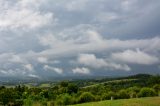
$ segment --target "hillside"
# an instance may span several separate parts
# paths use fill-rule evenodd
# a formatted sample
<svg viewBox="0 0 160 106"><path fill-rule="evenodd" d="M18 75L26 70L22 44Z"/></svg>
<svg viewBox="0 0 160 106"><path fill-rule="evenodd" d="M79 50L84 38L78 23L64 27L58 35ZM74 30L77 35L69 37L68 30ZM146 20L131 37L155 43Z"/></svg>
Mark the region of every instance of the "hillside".
<svg viewBox="0 0 160 106"><path fill-rule="evenodd" d="M116 100L110 101L112 100L97 102L93 102L81 104L73 105L71 106L160 106L160 97L148 97L150 98L145 98L131 99Z"/></svg>
<svg viewBox="0 0 160 106"><path fill-rule="evenodd" d="M98 102L97 103L93 103L93 106L111 104L110 106L114 105L115 103L115 106L125 106L123 105L131 102L135 103L140 102L140 106L144 103L151 104L152 98L147 99L143 99L143 97L157 97L160 93L160 76L155 76L144 74L140 74L138 75L115 78L109 78L95 79L67 81L68 80L57 82L42 82L37 84L31 83L26 83L21 85L13 86L9 86L5 85L0 87L0 105L9 105L13 104L16 106L42 106L58 106L78 104L90 102L88 104L84 104L84 106L90 106L91 102L95 102ZM110 100L113 99L113 101L109 101L99 102L96 101L109 100ZM153 103L157 103L156 99L160 99L160 98L154 98L155 102ZM123 99L129 99L127 100L121 100ZM133 98L138 98L136 99L131 99ZM143 102L146 100L148 102ZM154 106L158 106L156 105L151 105ZM49 104L51 105L46 105Z"/></svg>

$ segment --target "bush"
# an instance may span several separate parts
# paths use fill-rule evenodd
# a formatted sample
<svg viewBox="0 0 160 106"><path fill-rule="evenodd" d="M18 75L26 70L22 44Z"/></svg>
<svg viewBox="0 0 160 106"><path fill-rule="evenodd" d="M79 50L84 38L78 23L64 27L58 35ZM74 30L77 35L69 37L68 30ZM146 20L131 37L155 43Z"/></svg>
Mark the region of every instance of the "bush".
<svg viewBox="0 0 160 106"><path fill-rule="evenodd" d="M78 86L74 84L73 85L72 83L68 85L68 87L67 92L70 94L79 92L78 91Z"/></svg>
<svg viewBox="0 0 160 106"><path fill-rule="evenodd" d="M0 93L0 103L1 101L3 105L7 105L7 104L15 102L16 98L17 100L16 96L17 98L17 93L12 91L14 90L12 89L3 89Z"/></svg>
<svg viewBox="0 0 160 106"><path fill-rule="evenodd" d="M157 95L154 89L150 88L142 88L138 94L138 97L149 97L156 96Z"/></svg>
<svg viewBox="0 0 160 106"><path fill-rule="evenodd" d="M50 101L48 105L49 106L55 106L55 102L54 101Z"/></svg>
<svg viewBox="0 0 160 106"><path fill-rule="evenodd" d="M128 94L129 92L130 98L136 98L138 93L139 93L140 90L141 89L135 86L133 87L131 87L127 89Z"/></svg>
<svg viewBox="0 0 160 106"><path fill-rule="evenodd" d="M129 92L133 92L138 93L140 90L140 88L135 86L133 87L131 87L126 90Z"/></svg>
<svg viewBox="0 0 160 106"><path fill-rule="evenodd" d="M120 99L128 99L130 97L126 90L120 90L118 96Z"/></svg>
<svg viewBox="0 0 160 106"><path fill-rule="evenodd" d="M29 97L25 99L24 102L24 106L32 106L33 102L32 98Z"/></svg>
<svg viewBox="0 0 160 106"><path fill-rule="evenodd" d="M112 97L113 99L117 97L115 93L111 91L109 92L108 93L103 95L102 98L104 100L110 100Z"/></svg>
<svg viewBox="0 0 160 106"><path fill-rule="evenodd" d="M160 85L158 84L157 84L153 86L153 89L158 93L160 90Z"/></svg>
<svg viewBox="0 0 160 106"><path fill-rule="evenodd" d="M103 99L102 98L101 96L103 95L97 95L93 98L95 98L95 101L99 101Z"/></svg>
<svg viewBox="0 0 160 106"><path fill-rule="evenodd" d="M57 98L56 103L58 105L68 105L73 104L74 101L72 101L72 97L68 94L63 94L61 95Z"/></svg>
<svg viewBox="0 0 160 106"><path fill-rule="evenodd" d="M61 83L60 81L60 86L63 87L67 87L69 83L67 82L69 81L62 81Z"/></svg>
<svg viewBox="0 0 160 106"><path fill-rule="evenodd" d="M79 98L79 102L81 103L94 101L95 99L93 95L94 94L92 94L89 92L84 92L84 94L83 92Z"/></svg>
<svg viewBox="0 0 160 106"><path fill-rule="evenodd" d="M14 104L16 106L23 106L24 103L22 99L18 100L16 100Z"/></svg>

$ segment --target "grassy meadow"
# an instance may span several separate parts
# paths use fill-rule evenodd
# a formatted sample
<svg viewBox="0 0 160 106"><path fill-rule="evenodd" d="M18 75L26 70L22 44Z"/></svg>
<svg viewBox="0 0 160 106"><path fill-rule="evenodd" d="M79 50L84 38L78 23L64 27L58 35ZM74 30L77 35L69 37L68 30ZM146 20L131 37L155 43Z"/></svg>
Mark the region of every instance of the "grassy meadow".
<svg viewBox="0 0 160 106"><path fill-rule="evenodd" d="M160 106L160 97L150 97L146 98L142 98L128 99L114 100L110 100L97 102L83 103L84 104L70 105L73 106Z"/></svg>

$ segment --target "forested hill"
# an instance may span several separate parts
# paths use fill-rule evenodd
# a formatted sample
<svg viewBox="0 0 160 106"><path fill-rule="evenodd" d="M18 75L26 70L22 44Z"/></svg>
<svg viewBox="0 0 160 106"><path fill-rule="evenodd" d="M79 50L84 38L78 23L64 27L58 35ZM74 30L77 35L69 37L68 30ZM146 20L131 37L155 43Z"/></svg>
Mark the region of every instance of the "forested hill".
<svg viewBox="0 0 160 106"><path fill-rule="evenodd" d="M0 105L8 105L15 104L11 106L34 106L34 104L38 103L38 105L42 105L47 106L48 102L54 106L69 105L82 103L100 101L104 100L117 99L142 98L140 97L151 97L160 95L160 77L159 75L153 76L155 75L139 74L138 75L128 76L129 77L109 78L105 78L99 79L101 78L90 80L92 79L86 80L68 80L56 82L42 82L36 85L28 86L30 84L23 84L16 86L1 86L0 89Z"/></svg>
<svg viewBox="0 0 160 106"><path fill-rule="evenodd" d="M115 78L110 77L102 78L93 79L79 80L75 80L71 82L75 83L81 87L84 87L97 84L113 83L117 83L120 82L118 83L122 82L120 83L124 82L122 83L129 82L138 83L140 85L144 85L148 83L151 83L152 80L152 82L159 81L159 79L157 78L156 80L156 76L151 75L149 74L135 74L137 75L133 75L121 77L113 77ZM158 74L157 76L158 77Z"/></svg>

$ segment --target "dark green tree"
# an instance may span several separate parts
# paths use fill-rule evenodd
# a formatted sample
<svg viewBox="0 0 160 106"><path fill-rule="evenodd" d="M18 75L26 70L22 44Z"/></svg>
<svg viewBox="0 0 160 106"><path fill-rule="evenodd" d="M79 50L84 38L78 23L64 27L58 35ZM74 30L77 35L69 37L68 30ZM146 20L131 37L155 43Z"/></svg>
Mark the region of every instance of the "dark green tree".
<svg viewBox="0 0 160 106"><path fill-rule="evenodd" d="M138 94L138 97L149 97L156 96L157 95L154 89L145 87L146 88L142 88Z"/></svg>

